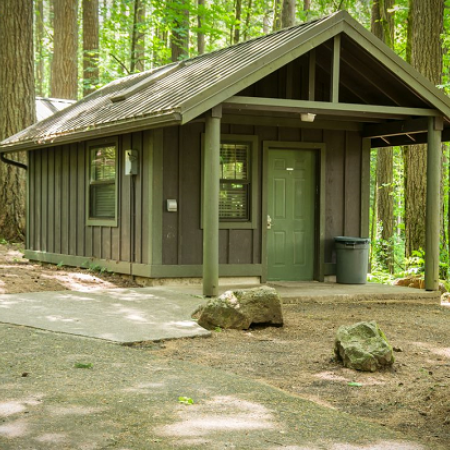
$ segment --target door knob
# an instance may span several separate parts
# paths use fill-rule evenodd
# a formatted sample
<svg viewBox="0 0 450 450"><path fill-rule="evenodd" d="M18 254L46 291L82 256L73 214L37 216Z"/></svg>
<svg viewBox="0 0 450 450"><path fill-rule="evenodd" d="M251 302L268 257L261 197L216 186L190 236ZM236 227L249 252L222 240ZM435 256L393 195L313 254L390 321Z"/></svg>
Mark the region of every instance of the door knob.
<svg viewBox="0 0 450 450"><path fill-rule="evenodd" d="M267 214L267 229L271 229L272 225L272 219L269 214L268 216Z"/></svg>

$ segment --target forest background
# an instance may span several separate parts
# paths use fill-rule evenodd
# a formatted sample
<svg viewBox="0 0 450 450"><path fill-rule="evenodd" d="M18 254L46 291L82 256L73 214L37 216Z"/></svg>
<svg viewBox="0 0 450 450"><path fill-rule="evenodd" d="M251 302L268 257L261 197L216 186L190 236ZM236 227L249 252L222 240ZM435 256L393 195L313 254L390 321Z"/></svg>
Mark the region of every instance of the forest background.
<svg viewBox="0 0 450 450"><path fill-rule="evenodd" d="M35 122L35 97L78 99L116 79L133 73L150 70L173 61L193 57L344 9L447 94L450 87L450 0L171 0L0 0L0 140L5 138ZM400 276L419 276L423 272L425 239L426 147L421 144L402 148L373 149L371 155L371 250L370 254L371 278L377 281L387 281ZM23 239L25 232L26 171L21 168L0 162L0 238L15 241ZM441 279L447 279L450 263L450 145L442 144L442 162ZM26 165L26 152L9 157Z"/></svg>

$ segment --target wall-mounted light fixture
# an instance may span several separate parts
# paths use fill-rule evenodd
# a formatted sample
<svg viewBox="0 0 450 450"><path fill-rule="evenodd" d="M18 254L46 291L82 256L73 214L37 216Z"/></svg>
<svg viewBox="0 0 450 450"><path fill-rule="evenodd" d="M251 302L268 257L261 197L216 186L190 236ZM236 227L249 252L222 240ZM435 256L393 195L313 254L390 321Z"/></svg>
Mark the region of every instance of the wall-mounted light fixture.
<svg viewBox="0 0 450 450"><path fill-rule="evenodd" d="M301 113L300 115L301 121L306 122L314 122L316 115L317 114L309 113Z"/></svg>

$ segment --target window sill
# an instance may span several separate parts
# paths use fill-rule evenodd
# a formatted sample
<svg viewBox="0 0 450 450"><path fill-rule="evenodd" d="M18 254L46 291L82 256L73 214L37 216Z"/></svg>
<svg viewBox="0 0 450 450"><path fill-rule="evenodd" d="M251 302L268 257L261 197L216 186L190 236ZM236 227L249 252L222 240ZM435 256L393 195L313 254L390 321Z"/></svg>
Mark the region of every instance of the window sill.
<svg viewBox="0 0 450 450"><path fill-rule="evenodd" d="M112 227L118 227L118 220L116 219L89 219L85 222L87 226L93 226Z"/></svg>

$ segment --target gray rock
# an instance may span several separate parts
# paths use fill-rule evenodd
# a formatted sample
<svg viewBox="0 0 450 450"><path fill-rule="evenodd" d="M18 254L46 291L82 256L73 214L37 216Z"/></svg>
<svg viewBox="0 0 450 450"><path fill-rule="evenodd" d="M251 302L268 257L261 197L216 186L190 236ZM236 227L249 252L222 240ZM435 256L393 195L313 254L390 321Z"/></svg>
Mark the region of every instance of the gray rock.
<svg viewBox="0 0 450 450"><path fill-rule="evenodd" d="M207 303L201 312L198 322L199 325L207 329L222 328L247 329L253 324L264 324L278 326L283 326L283 320L281 306L281 300L275 289L267 287L261 287L257 288L232 291L227 291L219 297L211 300Z"/></svg>
<svg viewBox="0 0 450 450"><path fill-rule="evenodd" d="M368 371L373 372L384 367L391 366L394 362L393 348L389 343L385 335L374 321L369 322L362 322L347 326L341 326L337 331L334 351L338 359L342 361L344 366L350 368L362 371Z"/></svg>

